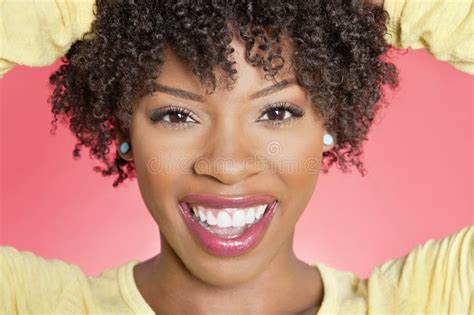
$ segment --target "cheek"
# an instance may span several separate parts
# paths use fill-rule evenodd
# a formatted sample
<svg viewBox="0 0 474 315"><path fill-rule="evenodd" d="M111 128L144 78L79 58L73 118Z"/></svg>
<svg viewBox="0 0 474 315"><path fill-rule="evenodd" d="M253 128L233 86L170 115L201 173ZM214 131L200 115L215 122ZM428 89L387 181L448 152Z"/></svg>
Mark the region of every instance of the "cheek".
<svg viewBox="0 0 474 315"><path fill-rule="evenodd" d="M278 173L282 176L296 180L308 180L315 177L319 172L322 153L322 142L321 144L322 133L319 128L311 128L304 125L293 133L288 133L271 142L267 147L267 153L274 163L278 168Z"/></svg>
<svg viewBox="0 0 474 315"><path fill-rule="evenodd" d="M160 211L167 211L174 212L165 216L169 218L179 214L176 207L177 193L179 187L186 183L186 177L190 175L190 169L189 164L190 160L189 153L189 145L186 145L183 138L162 136L152 128L142 128L134 133L132 138L134 159L135 163L138 183L145 203L156 220Z"/></svg>
<svg viewBox="0 0 474 315"><path fill-rule="evenodd" d="M146 178L146 182L152 187L155 193L166 193L173 190L173 187L177 187L177 183L182 182L183 177L189 174L188 160L186 156L186 152L180 148L175 146L171 147L162 145L159 141L155 140L142 145L144 145L143 149L139 150L140 152L134 155L135 163L137 167L137 174L142 178Z"/></svg>
<svg viewBox="0 0 474 315"><path fill-rule="evenodd" d="M318 128L306 127L298 137L294 136L279 139L279 144L281 148L280 153L272 157L272 163L278 169L275 173L280 177L280 181L284 184L285 197L283 199L288 201L293 209L300 209L297 212L289 211L288 215L294 215L298 216L304 209L311 197L317 182L321 166L322 146L320 137L322 137L322 131Z"/></svg>

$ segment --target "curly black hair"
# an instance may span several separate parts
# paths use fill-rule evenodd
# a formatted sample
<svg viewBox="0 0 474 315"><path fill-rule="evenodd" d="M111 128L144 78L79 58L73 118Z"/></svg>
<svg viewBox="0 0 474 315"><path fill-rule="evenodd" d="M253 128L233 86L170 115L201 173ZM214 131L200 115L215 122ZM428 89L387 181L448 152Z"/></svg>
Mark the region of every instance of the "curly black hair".
<svg viewBox="0 0 474 315"><path fill-rule="evenodd" d="M313 106L324 119L326 128L336 138L336 145L332 150L323 153L321 171L326 174L333 162L346 173L353 164L364 177L366 171L360 159L363 151L361 146L381 105L387 103L384 99L383 85L387 84L392 88L398 86L398 69L384 58L391 46L384 38L389 14L382 8L361 0L308 0L295 2L274 0L183 1L133 0L97 0L94 10L95 18L90 31L73 44L62 60L62 65L49 77L53 92L48 100L52 105L53 119L51 133L55 132L57 119L62 117L78 140L73 151L73 157L79 157L82 146L90 147L90 156L104 163L105 167L95 165L94 169L105 176L117 174L112 186L117 186L127 178L136 177L134 162L122 159L117 152L116 127L126 131L130 126L133 101L155 90L155 81L159 76L165 45L170 45L176 54L190 65L193 72L211 94L216 88L216 76L212 69L217 66L224 71L226 86L231 89L237 77L230 45L234 31L238 31L245 43L246 57L250 65L263 67L265 75L274 78L286 61L282 54L281 43L283 38L290 39L293 49L290 62L298 83L308 92Z"/></svg>

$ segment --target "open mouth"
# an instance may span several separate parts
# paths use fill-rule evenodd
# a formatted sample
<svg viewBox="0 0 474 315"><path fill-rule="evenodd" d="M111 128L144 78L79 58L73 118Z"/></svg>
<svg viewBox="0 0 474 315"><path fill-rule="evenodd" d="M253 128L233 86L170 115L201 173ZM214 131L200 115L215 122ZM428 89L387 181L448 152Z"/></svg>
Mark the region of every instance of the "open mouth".
<svg viewBox="0 0 474 315"><path fill-rule="evenodd" d="M197 206L188 201L183 201L179 203L180 212L189 230L198 242L210 253L219 256L236 256L246 253L259 244L276 213L278 208L278 203L276 199L267 204L272 199L268 198L261 204L253 203L250 207L248 202L245 208L238 207L214 209Z"/></svg>
<svg viewBox="0 0 474 315"><path fill-rule="evenodd" d="M265 215L266 215L271 204L265 204L257 205L252 207L240 208L213 209L191 204L186 202L187 207L194 221L198 222L204 228L214 234L224 238L233 238L238 236L246 230L261 221Z"/></svg>

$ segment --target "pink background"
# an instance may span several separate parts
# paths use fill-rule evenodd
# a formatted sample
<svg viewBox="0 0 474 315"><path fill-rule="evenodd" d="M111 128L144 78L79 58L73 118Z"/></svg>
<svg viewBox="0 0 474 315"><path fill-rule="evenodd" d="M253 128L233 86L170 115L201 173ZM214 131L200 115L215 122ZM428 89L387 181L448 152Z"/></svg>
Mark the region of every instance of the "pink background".
<svg viewBox="0 0 474 315"><path fill-rule="evenodd" d="M403 256L416 245L429 239L445 237L474 222L473 207L473 97L474 77L456 70L448 64L434 59L426 50L411 50L392 59L400 69L400 87L394 92L388 91L389 106L385 108L370 133L365 148L365 164L369 174L364 178L355 170L350 174L344 174L334 167L328 175L321 174L312 200L297 225L295 239L295 252L305 262L319 261L335 268L349 270L365 278L375 266L387 260ZM94 275L107 268L122 264L131 259L146 259L160 251L158 231L140 196L136 179L114 190L111 178L104 178L91 170L97 163L89 158L86 150L79 161L72 160L72 151L75 140L66 128L60 126L55 137L49 134L51 116L48 102L48 77L55 67L36 68L17 67L0 80L1 104L1 180L0 245L9 245L49 258L58 258L82 267L87 274Z"/></svg>

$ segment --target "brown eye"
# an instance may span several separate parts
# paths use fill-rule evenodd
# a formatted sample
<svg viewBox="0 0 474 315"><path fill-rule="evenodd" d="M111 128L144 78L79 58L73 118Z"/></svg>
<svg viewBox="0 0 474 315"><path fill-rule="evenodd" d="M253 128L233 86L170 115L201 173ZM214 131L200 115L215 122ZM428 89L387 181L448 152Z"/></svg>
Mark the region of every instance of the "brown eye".
<svg viewBox="0 0 474 315"><path fill-rule="evenodd" d="M174 124L189 123L194 121L188 119L191 118L189 111L183 108L164 108L155 112L150 116L150 120L154 123L163 122Z"/></svg>
<svg viewBox="0 0 474 315"><path fill-rule="evenodd" d="M261 117L266 119L262 119L259 121L267 121L273 124L280 124L285 123L288 121L302 117L305 114L303 110L296 106L291 105L288 103L279 103L273 104L265 107L262 111L263 115Z"/></svg>
<svg viewBox="0 0 474 315"><path fill-rule="evenodd" d="M289 117L290 115L286 113L290 113L291 114L288 110L280 108L274 108L267 111L267 116L269 119L270 120L282 120Z"/></svg>
<svg viewBox="0 0 474 315"><path fill-rule="evenodd" d="M169 119L164 119L172 123L182 123L186 122L188 117L187 114L181 112L177 112L177 111L175 112L168 112L167 115L163 116L164 117L169 116Z"/></svg>

